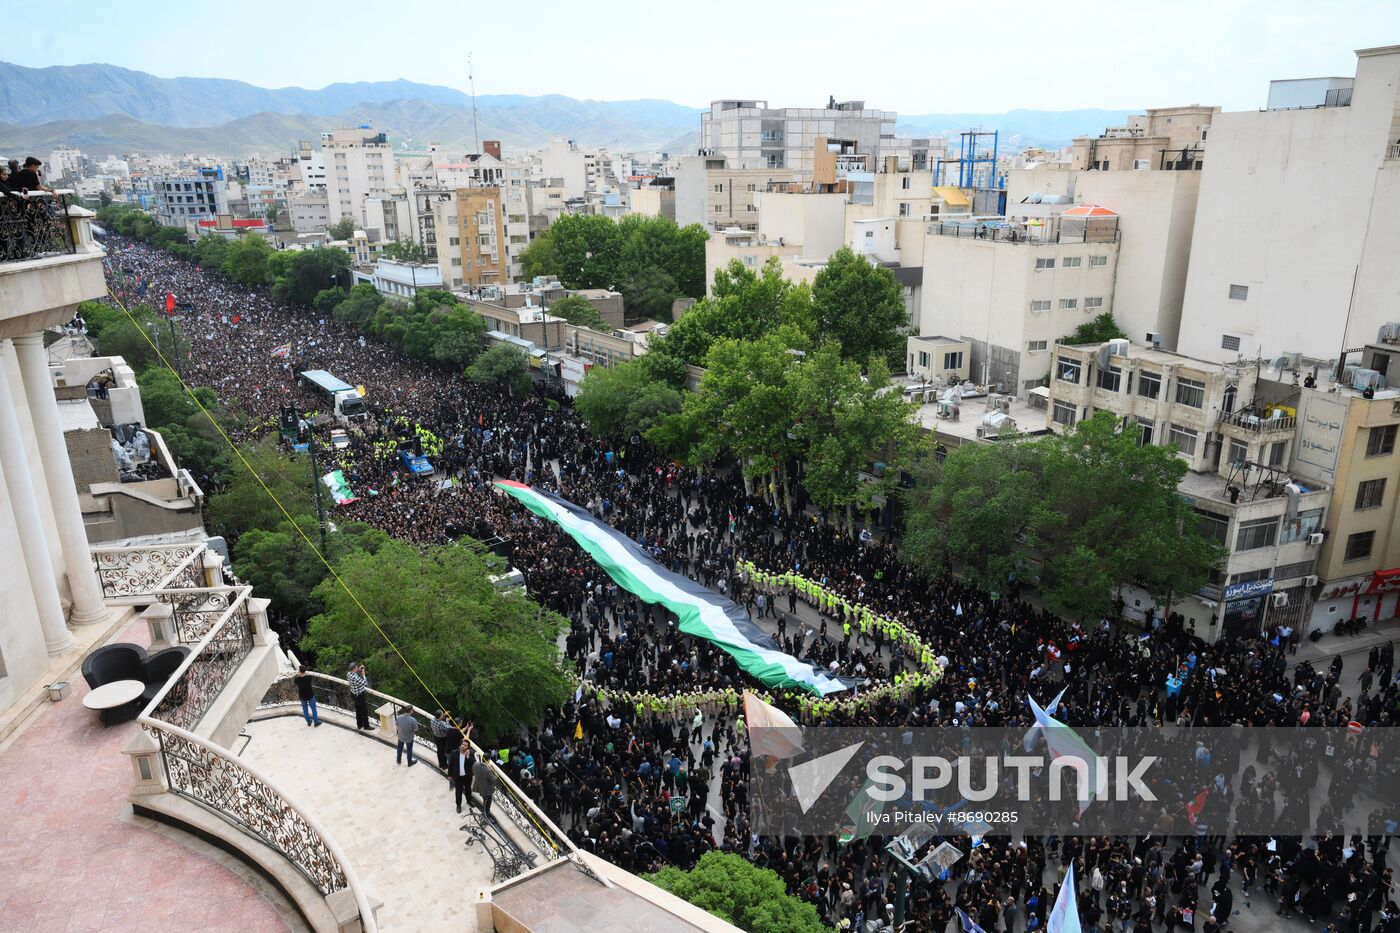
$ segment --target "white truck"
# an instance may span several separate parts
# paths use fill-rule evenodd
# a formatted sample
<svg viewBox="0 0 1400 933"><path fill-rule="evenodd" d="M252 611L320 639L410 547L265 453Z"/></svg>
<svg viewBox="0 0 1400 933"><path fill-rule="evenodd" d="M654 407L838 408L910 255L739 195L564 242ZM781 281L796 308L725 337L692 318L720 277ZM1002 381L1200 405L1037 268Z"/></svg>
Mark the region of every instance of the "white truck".
<svg viewBox="0 0 1400 933"><path fill-rule="evenodd" d="M321 396L326 402L338 421L343 424L365 421L369 416L363 398L355 387L323 370L301 371L300 377L306 385Z"/></svg>

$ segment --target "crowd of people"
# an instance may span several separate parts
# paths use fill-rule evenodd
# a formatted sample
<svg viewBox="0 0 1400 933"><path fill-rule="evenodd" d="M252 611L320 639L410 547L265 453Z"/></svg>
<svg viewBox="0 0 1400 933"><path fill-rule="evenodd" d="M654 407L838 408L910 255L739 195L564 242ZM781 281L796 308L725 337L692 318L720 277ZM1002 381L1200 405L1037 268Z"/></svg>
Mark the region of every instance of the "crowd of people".
<svg viewBox="0 0 1400 933"><path fill-rule="evenodd" d="M1026 694L1045 700L1065 690L1055 716L1070 725L1232 724L1289 728L1393 724L1398 702L1391 646L1376 647L1364 671L1289 665L1288 638L1276 630L1204 640L1178 615L1150 617L1141 630L1110 619L1087 625L1055 618L1027 601L974 589L949 572L921 575L901 561L893 538L851 534L800 501L788 511L763 494L749 494L737 471L679 466L638 438L595 438L562 398L541 387L525 397L420 363L315 311L291 307L134 241L108 236L110 282L124 301L169 291L190 308L178 321L193 345L185 376L247 415L248 432L270 430L284 403L314 411L318 401L297 385L296 372L322 368L366 389L373 416L335 456L360 498L342 511L406 540L437 545L464 535L501 542L535 599L571 620L561 648L581 679L576 699L526 727L501 756L503 768L582 845L634 872L689 865L712 848L738 852L775 871L829 923L843 929L887 922L892 912L891 863L881 838L776 838L754 834L746 804L750 759L737 692L755 685L722 650L677 631L675 617L622 591L568 536L490 487L493 476L534 484L579 504L641 544L658 562L746 604L782 649L870 685L890 680L913 665L895 646L800 604L792 588L758 581L734 569L741 559L775 572L796 571L906 627L947 664L942 675L903 692L800 706L793 695L775 701L813 726L1011 726L1031 723ZM1243 909L1301 915L1339 931L1400 930L1387 856L1390 830L1356 825L1351 832L1276 839L1207 834L1187 838L951 837L963 854L945 882L913 881L907 902L909 930L957 930L956 907L988 930L1042 930L1060 882L1073 864L1085 928L1145 932L1180 926L1218 931ZM1253 778L1220 775L1205 823L1223 827L1234 805L1274 806L1282 763L1260 748ZM406 424L440 438L436 481L414 480L383 443L400 437ZM1348 805L1324 774L1318 792L1345 822ZM641 695L674 698L656 707L634 699Z"/></svg>

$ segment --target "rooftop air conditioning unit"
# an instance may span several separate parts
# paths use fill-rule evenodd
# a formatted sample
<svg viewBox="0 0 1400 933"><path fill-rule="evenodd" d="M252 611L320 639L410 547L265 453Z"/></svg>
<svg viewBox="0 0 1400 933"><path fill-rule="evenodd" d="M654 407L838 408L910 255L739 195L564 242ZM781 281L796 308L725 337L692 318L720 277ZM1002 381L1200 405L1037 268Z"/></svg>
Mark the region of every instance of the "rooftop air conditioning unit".
<svg viewBox="0 0 1400 933"><path fill-rule="evenodd" d="M1122 338L1119 338L1108 341L1111 356L1127 357L1130 346L1130 341Z"/></svg>
<svg viewBox="0 0 1400 933"><path fill-rule="evenodd" d="M1358 390L1382 388L1384 384L1384 378L1380 372L1370 369L1358 369L1352 375L1350 383L1353 388Z"/></svg>
<svg viewBox="0 0 1400 933"><path fill-rule="evenodd" d="M1162 343L1162 335L1157 332L1147 332L1145 336L1145 342L1150 346L1154 348L1160 348Z"/></svg>
<svg viewBox="0 0 1400 933"><path fill-rule="evenodd" d="M1382 325L1379 330L1377 340L1378 343L1396 343L1400 342L1400 322L1390 322Z"/></svg>
<svg viewBox="0 0 1400 933"><path fill-rule="evenodd" d="M1319 581L1318 575L1307 575L1304 579L1304 585L1308 587L1316 586Z"/></svg>
<svg viewBox="0 0 1400 933"><path fill-rule="evenodd" d="M1308 537L1308 545L1313 546L1320 546L1324 540L1324 534L1319 532L1315 533L1311 533Z"/></svg>
<svg viewBox="0 0 1400 933"><path fill-rule="evenodd" d="M1279 592L1271 594L1272 598L1271 601L1273 607L1278 608L1286 607L1289 603L1288 593Z"/></svg>

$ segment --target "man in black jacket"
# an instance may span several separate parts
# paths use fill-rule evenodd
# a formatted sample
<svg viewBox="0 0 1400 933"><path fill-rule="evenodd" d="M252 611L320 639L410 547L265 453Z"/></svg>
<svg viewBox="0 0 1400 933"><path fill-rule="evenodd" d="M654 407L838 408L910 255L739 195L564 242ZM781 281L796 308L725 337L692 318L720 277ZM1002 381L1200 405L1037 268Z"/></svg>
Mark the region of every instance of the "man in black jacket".
<svg viewBox="0 0 1400 933"><path fill-rule="evenodd" d="M475 755L470 742L471 725L467 726L467 737L463 738L459 746L448 757L448 773L451 786L454 792L457 814L462 813L462 804L464 796L470 805L475 805L471 795L471 784L475 761Z"/></svg>

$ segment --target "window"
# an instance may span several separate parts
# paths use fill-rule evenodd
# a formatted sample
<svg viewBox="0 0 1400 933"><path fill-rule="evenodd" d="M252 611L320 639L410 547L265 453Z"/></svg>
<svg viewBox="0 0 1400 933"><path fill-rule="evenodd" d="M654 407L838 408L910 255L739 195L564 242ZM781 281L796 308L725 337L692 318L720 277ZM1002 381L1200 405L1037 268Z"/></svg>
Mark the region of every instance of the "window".
<svg viewBox="0 0 1400 933"><path fill-rule="evenodd" d="M1366 480L1359 484L1355 502L1355 510L1363 510L1381 507L1386 483L1386 478Z"/></svg>
<svg viewBox="0 0 1400 933"><path fill-rule="evenodd" d="M1080 378L1081 363L1075 360L1058 356L1056 360L1056 379L1079 385Z"/></svg>
<svg viewBox="0 0 1400 933"><path fill-rule="evenodd" d="M1176 387L1175 399L1176 403L1199 409L1203 407L1204 399L1204 382L1183 378L1179 378Z"/></svg>
<svg viewBox="0 0 1400 933"><path fill-rule="evenodd" d="M909 190L911 187L911 178L905 175L901 180L901 188L904 190Z"/></svg>
<svg viewBox="0 0 1400 933"><path fill-rule="evenodd" d="M1176 445L1184 454L1195 455L1199 432L1174 423L1170 425L1169 442Z"/></svg>
<svg viewBox="0 0 1400 933"><path fill-rule="evenodd" d="M1257 519L1241 523L1238 530L1236 540L1236 551L1243 551L1273 546L1277 542L1279 518L1275 517Z"/></svg>
<svg viewBox="0 0 1400 933"><path fill-rule="evenodd" d="M1268 456L1268 465L1274 467L1280 467L1285 465L1287 445L1287 441L1279 441L1271 444Z"/></svg>
<svg viewBox="0 0 1400 933"><path fill-rule="evenodd" d="M449 237L449 245L454 246L459 246L459 237Z"/></svg>
<svg viewBox="0 0 1400 933"><path fill-rule="evenodd" d="M754 183L749 183L746 190L749 192L753 192L757 191L757 185Z"/></svg>
<svg viewBox="0 0 1400 933"><path fill-rule="evenodd" d="M1231 576L1230 583L1245 583L1268 579L1273 572L1269 569L1261 569L1259 570L1242 572Z"/></svg>
<svg viewBox="0 0 1400 933"><path fill-rule="evenodd" d="M1042 312L1050 310L1052 304L1051 300L1045 299L1047 300L1031 300L1030 309L1033 312Z"/></svg>
<svg viewBox="0 0 1400 933"><path fill-rule="evenodd" d="M714 185L714 189L713 190L717 193L721 193L724 191L724 187L723 183L719 183Z"/></svg>
<svg viewBox="0 0 1400 933"><path fill-rule="evenodd" d="M1230 351L1239 351L1241 344L1241 337L1226 334L1221 337L1221 348Z"/></svg>
<svg viewBox="0 0 1400 933"><path fill-rule="evenodd" d="M1368 436L1366 457L1371 457L1389 455L1394 451L1398 425L1389 425L1387 426L1370 428Z"/></svg>
<svg viewBox="0 0 1400 933"><path fill-rule="evenodd" d="M910 213L910 206L909 202L900 202L898 206L898 216L903 217L908 217Z"/></svg>
<svg viewBox="0 0 1400 933"><path fill-rule="evenodd" d="M1098 387L1115 393L1120 392L1121 382L1121 368L1114 366L1098 369L1096 380Z"/></svg>
<svg viewBox="0 0 1400 933"><path fill-rule="evenodd" d="M1228 297L1233 300L1248 300L1249 287L1245 285L1231 284L1229 287Z"/></svg>
<svg viewBox="0 0 1400 933"><path fill-rule="evenodd" d="M462 263L461 257L455 257L451 259L451 266L456 267L460 267Z"/></svg>
<svg viewBox="0 0 1400 933"><path fill-rule="evenodd" d="M1086 297L1084 300L1084 306L1086 310L1093 309L1098 309L1103 307L1104 298L1100 296L1093 297Z"/></svg>
<svg viewBox="0 0 1400 933"><path fill-rule="evenodd" d="M1056 423L1069 427L1075 424L1077 416L1077 408L1073 403L1057 400L1053 404L1052 420Z"/></svg>
<svg viewBox="0 0 1400 933"><path fill-rule="evenodd" d="M1161 387L1161 374L1144 370L1139 372L1138 379L1138 396L1153 399L1159 398Z"/></svg>
<svg viewBox="0 0 1400 933"><path fill-rule="evenodd" d="M1049 258L1041 257L1036 259L1035 266L1035 270L1046 270L1055 268L1055 258Z"/></svg>
<svg viewBox="0 0 1400 933"><path fill-rule="evenodd" d="M1107 266L1108 257L1105 255L1092 255L1089 257L1090 261L1090 268L1097 268Z"/></svg>
<svg viewBox="0 0 1400 933"><path fill-rule="evenodd" d="M1228 462L1233 464L1248 461L1248 445L1244 442L1237 439L1231 439L1230 444Z"/></svg>
<svg viewBox="0 0 1400 933"><path fill-rule="evenodd" d="M919 366L926 369L930 366L930 354L924 351L920 351L918 355L919 361Z"/></svg>
<svg viewBox="0 0 1400 933"><path fill-rule="evenodd" d="M1140 433L1139 438L1139 446L1147 446L1153 443L1155 424L1154 420L1139 417L1136 420Z"/></svg>
<svg viewBox="0 0 1400 933"><path fill-rule="evenodd" d="M1344 562L1362 560L1370 557L1374 543L1375 531L1366 531L1352 534L1347 538Z"/></svg>
<svg viewBox="0 0 1400 933"><path fill-rule="evenodd" d="M1064 299L1060 299L1058 304L1059 310L1072 310L1077 308L1077 299L1071 298Z"/></svg>
<svg viewBox="0 0 1400 933"><path fill-rule="evenodd" d="M723 206L719 204L715 204L711 206L714 213L721 213L723 210Z"/></svg>
<svg viewBox="0 0 1400 933"><path fill-rule="evenodd" d="M1062 268L1079 268L1082 264L1082 257L1062 257Z"/></svg>
<svg viewBox="0 0 1400 933"><path fill-rule="evenodd" d="M757 206L753 204L749 204L745 206L745 211L748 213L752 213L757 211Z"/></svg>
<svg viewBox="0 0 1400 933"><path fill-rule="evenodd" d="M943 358L943 369L948 370L962 369L964 355L962 351L946 352Z"/></svg>
<svg viewBox="0 0 1400 933"><path fill-rule="evenodd" d="M1199 519L1198 529L1203 536L1223 546L1227 543L1228 535L1229 517L1199 509L1195 509Z"/></svg>
<svg viewBox="0 0 1400 933"><path fill-rule="evenodd" d="M1028 352L1036 352L1045 351L1048 346L1048 340L1033 340L1028 342L1027 346Z"/></svg>

